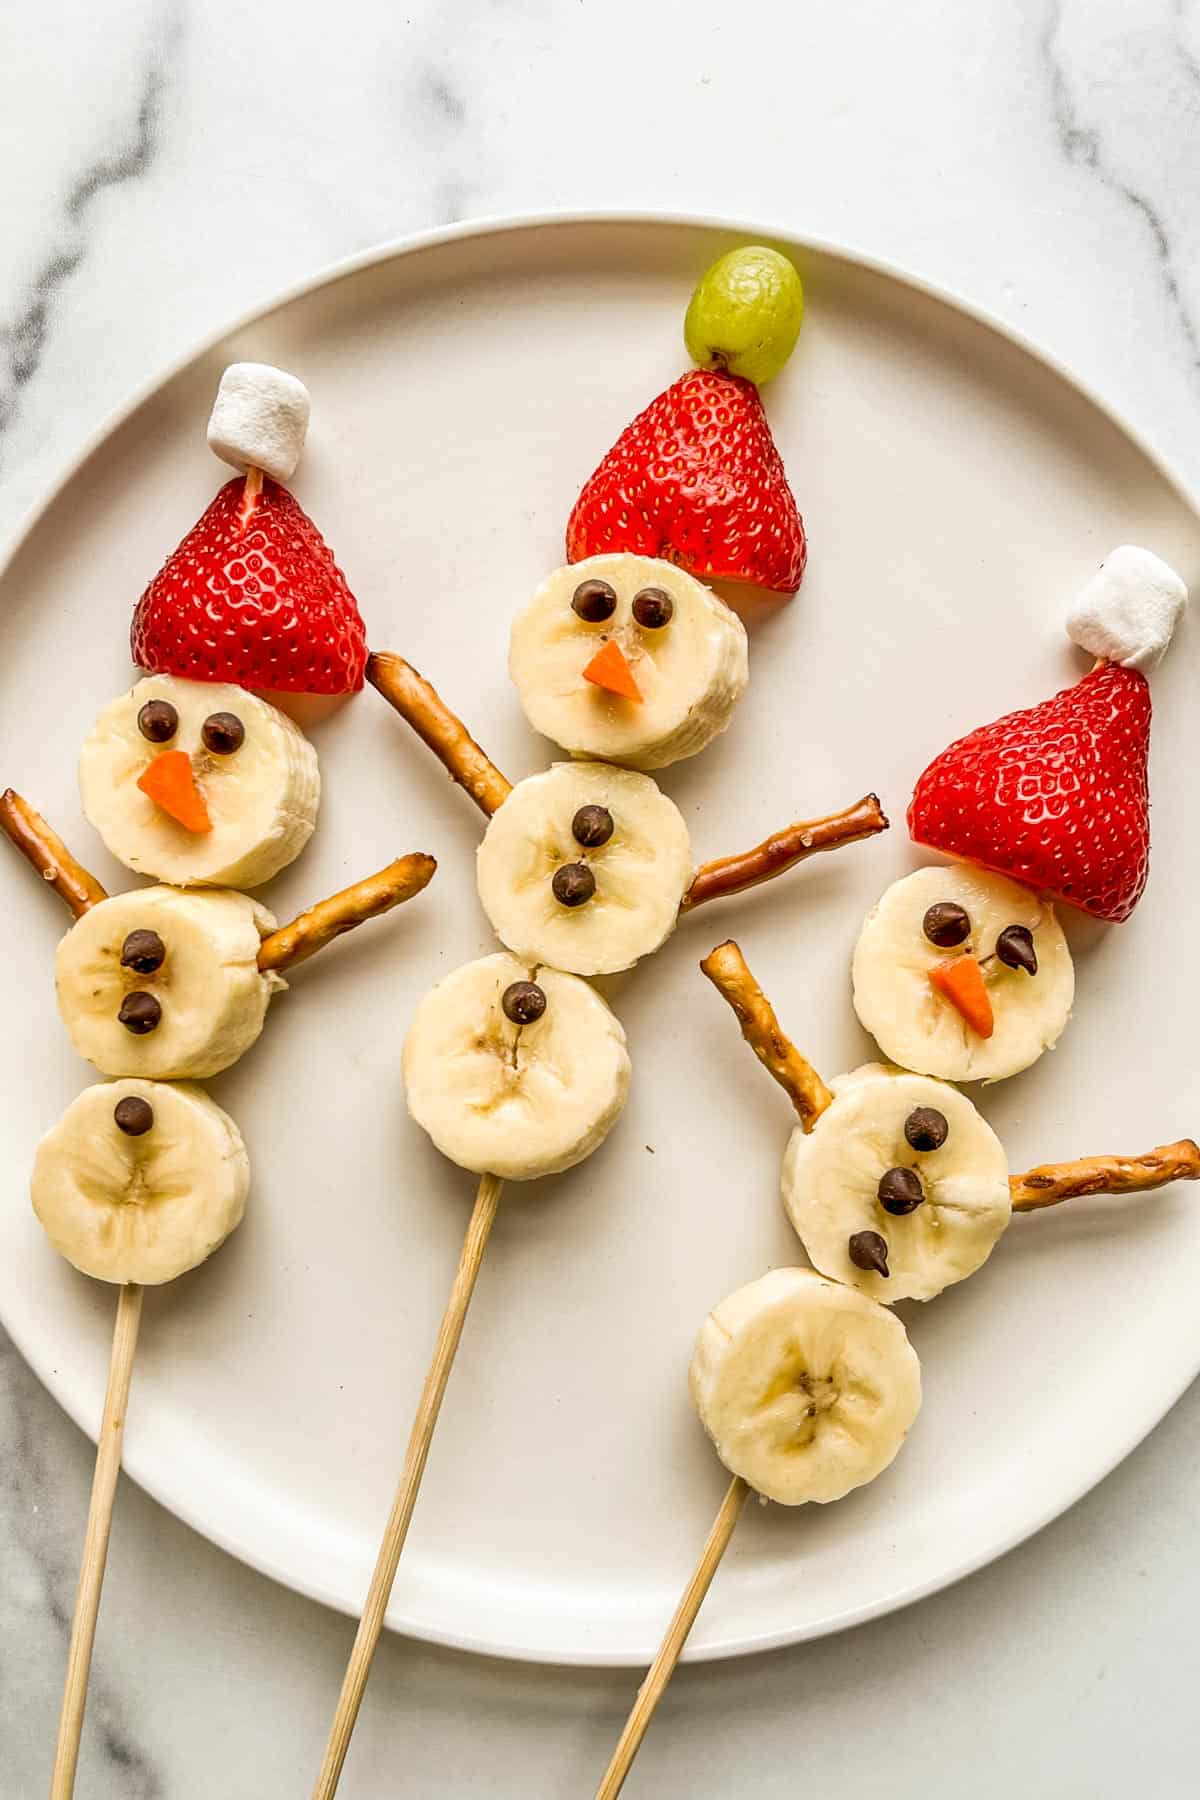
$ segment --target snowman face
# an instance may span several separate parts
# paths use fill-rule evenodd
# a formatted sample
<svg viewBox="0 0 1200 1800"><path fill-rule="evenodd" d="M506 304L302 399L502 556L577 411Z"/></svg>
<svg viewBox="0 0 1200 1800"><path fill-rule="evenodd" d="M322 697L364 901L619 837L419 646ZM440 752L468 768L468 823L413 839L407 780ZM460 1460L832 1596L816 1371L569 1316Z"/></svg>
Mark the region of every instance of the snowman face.
<svg viewBox="0 0 1200 1800"><path fill-rule="evenodd" d="M597 557L559 569L545 581L513 625L509 669L530 724L569 751L649 770L696 753L725 728L748 679L747 640L742 622L712 591L666 561L623 553Z"/></svg>
<svg viewBox="0 0 1200 1800"><path fill-rule="evenodd" d="M258 886L297 857L314 829L321 788L316 753L296 725L264 700L237 686L151 675L103 711L81 752L80 781L84 811L112 854L134 871L178 885Z"/></svg>

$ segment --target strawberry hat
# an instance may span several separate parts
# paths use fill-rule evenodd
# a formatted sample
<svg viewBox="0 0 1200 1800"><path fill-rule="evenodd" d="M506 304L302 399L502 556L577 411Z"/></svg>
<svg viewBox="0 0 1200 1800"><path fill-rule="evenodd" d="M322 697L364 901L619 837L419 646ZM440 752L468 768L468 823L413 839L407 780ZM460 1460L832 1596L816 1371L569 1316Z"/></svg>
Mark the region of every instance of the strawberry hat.
<svg viewBox="0 0 1200 1800"><path fill-rule="evenodd" d="M916 782L906 821L915 842L1000 873L1106 921L1127 920L1145 888L1149 862L1148 756L1152 701L1146 674L1162 657L1187 600L1187 587L1175 571L1148 550L1126 545L1114 550L1075 601L1067 620L1068 636L1097 659L1090 673L1046 702L1005 716L958 739L931 762Z"/></svg>
<svg viewBox="0 0 1200 1800"><path fill-rule="evenodd" d="M347 694L361 689L367 652L365 630L354 597L321 534L285 486L297 465L307 429L310 407L308 392L297 378L264 364L231 364L222 377L208 427L208 441L217 456L243 472L226 484L146 589L136 607L131 632L132 659L146 671L283 693Z"/></svg>

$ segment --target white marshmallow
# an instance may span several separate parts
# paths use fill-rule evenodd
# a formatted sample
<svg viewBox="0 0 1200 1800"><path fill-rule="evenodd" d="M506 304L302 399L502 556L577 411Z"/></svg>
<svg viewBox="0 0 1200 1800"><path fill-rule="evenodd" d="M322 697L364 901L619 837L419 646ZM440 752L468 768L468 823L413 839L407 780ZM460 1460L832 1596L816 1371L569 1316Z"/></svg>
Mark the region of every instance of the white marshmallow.
<svg viewBox="0 0 1200 1800"><path fill-rule="evenodd" d="M227 366L221 379L207 429L208 445L218 457L241 471L256 466L277 482L286 483L294 472L303 448L310 415L310 396L300 379L270 365L244 362Z"/></svg>
<svg viewBox="0 0 1200 1800"><path fill-rule="evenodd" d="M1178 574L1160 558L1139 546L1123 545L1112 551L1075 600L1066 622L1067 634L1076 644L1098 658L1147 672L1160 662L1189 597L1187 587Z"/></svg>

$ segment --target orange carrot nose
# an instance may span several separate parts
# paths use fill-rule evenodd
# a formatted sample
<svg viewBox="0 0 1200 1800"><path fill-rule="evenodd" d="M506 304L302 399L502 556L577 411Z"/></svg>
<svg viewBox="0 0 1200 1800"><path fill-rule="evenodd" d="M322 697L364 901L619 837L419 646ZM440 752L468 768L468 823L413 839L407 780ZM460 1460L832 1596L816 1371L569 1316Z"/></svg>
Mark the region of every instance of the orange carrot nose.
<svg viewBox="0 0 1200 1800"><path fill-rule="evenodd" d="M212 824L204 798L195 780L190 758L184 751L175 750L161 753L149 764L137 782L138 788L167 813L189 831L198 834L211 832Z"/></svg>
<svg viewBox="0 0 1200 1800"><path fill-rule="evenodd" d="M966 955L939 964L930 970L928 977L933 987L951 1002L974 1032L983 1039L991 1038L994 1030L994 1015L979 963L974 956Z"/></svg>
<svg viewBox="0 0 1200 1800"><path fill-rule="evenodd" d="M615 639L610 638L602 645L583 670L583 678L606 691L641 704L643 697L637 685L627 660Z"/></svg>

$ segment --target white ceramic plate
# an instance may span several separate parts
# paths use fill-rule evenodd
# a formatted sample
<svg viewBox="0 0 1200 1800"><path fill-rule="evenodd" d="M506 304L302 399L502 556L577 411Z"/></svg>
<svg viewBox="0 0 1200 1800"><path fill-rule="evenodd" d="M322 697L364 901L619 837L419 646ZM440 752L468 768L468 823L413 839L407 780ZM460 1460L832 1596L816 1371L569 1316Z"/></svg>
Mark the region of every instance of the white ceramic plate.
<svg viewBox="0 0 1200 1800"><path fill-rule="evenodd" d="M1058 370L969 310L867 260L795 241L810 303L799 352L767 403L812 539L802 594L753 620L752 687L727 738L664 775L703 856L739 848L781 822L881 791L894 831L686 923L658 956L610 987L636 1060L633 1098L610 1144L569 1177L507 1193L466 1333L388 1621L400 1630L492 1653L552 1661L642 1662L655 1645L726 1482L685 1398L689 1346L709 1305L768 1266L801 1259L775 1196L789 1114L695 966L712 944L735 930L794 1036L829 1074L869 1054L849 1006L847 959L864 911L913 859L902 821L913 776L956 733L1061 685L1076 667L1059 625L1064 600L1116 542L1144 541L1195 577L1200 525L1189 502L1139 443ZM542 766L551 752L526 729L504 672L511 613L562 555L563 527L577 487L626 421L682 368L681 318L693 278L716 252L750 232L690 221L607 218L482 226L412 242L324 276L208 347L118 418L30 527L3 581L0 774L46 811L110 886L127 884L78 815L74 762L93 714L128 682L127 623L138 592L223 479L202 437L215 379L230 357L272 360L299 372L314 393L313 432L295 487L349 571L375 646L399 649L430 674L513 778ZM435 978L492 947L472 879L478 815L371 691L316 730L327 796L312 848L265 896L281 915L410 847L436 851L441 869L429 895L298 972L257 1048L212 1090L244 1127L256 1173L247 1223L204 1269L149 1298L126 1441L128 1471L166 1506L245 1561L336 1607L358 1609L474 1189L407 1120L399 1080L399 1043L415 1001ZM927 1402L912 1440L888 1475L835 1508L750 1510L691 1639L694 1657L747 1651L833 1630L924 1594L996 1556L1068 1506L1139 1442L1196 1372L1200 1207L1179 1189L1131 1206L1100 1200L1016 1223L984 1272L926 1308L903 1309L924 1365ZM1155 676L1156 863L1147 898L1128 926L1079 934L1077 1013L1057 1053L981 1098L1015 1166L1093 1150L1137 1150L1197 1128L1194 935L1186 927L1200 867L1188 779L1200 756L1194 627ZM64 923L56 901L4 852L7 1035L0 1045L0 1314L45 1383L88 1430L99 1416L114 1298L54 1256L29 1213L25 1185L34 1142L88 1077L56 1021L50 959Z"/></svg>

